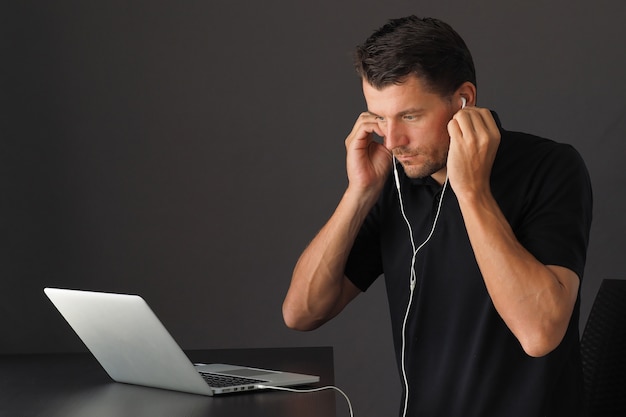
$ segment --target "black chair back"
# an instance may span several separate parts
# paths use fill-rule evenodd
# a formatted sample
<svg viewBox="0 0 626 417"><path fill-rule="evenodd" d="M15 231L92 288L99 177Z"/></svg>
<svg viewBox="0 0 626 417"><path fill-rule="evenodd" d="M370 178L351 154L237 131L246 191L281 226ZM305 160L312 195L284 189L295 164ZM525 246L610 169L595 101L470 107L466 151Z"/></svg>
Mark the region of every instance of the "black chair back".
<svg viewBox="0 0 626 417"><path fill-rule="evenodd" d="M586 400L590 417L609 417L626 416L626 280L604 279L601 285L593 305L581 339L581 349L586 395Z"/></svg>

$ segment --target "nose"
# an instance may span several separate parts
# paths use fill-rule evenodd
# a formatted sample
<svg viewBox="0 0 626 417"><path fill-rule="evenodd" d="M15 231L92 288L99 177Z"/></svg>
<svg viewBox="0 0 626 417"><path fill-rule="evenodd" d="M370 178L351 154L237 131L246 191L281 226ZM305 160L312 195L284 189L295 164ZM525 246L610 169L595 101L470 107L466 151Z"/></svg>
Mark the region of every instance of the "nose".
<svg viewBox="0 0 626 417"><path fill-rule="evenodd" d="M402 124L394 121L387 121L385 128L385 132L384 145L387 149L392 150L399 147L405 146L408 142L408 138L407 133Z"/></svg>

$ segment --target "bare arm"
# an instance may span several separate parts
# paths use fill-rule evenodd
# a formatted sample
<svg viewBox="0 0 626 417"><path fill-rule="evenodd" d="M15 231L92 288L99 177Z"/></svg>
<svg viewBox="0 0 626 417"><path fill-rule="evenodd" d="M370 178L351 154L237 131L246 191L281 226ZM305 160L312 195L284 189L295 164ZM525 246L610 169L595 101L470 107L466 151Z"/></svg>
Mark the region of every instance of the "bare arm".
<svg viewBox="0 0 626 417"><path fill-rule="evenodd" d="M372 141L372 132L382 135L374 116L368 113L362 113L357 120L353 129L345 142L347 153L348 188L334 213L326 224L305 250L295 266L290 286L283 304L283 317L288 327L300 330L310 330L315 329L341 312L346 305L361 292L344 275L345 266L354 241L363 222L376 200L389 173L392 158L390 153L383 145Z"/></svg>
<svg viewBox="0 0 626 417"><path fill-rule="evenodd" d="M488 291L496 309L509 328L517 338L525 351L531 356L543 356L556 348L565 335L578 292L579 278L573 271L559 266L543 265L518 242L511 228L491 193L489 182L491 169L500 138L498 129L489 110L470 107L457 113L448 125L451 141L448 163L448 173L451 185L457 196L473 250Z"/></svg>
<svg viewBox="0 0 626 417"><path fill-rule="evenodd" d="M312 330L320 326L338 314L353 299L361 292L344 275L344 268L351 248L357 233L367 212L346 192L332 217L308 246L299 259L294 269L291 283L283 305L283 316L288 327L300 330Z"/></svg>

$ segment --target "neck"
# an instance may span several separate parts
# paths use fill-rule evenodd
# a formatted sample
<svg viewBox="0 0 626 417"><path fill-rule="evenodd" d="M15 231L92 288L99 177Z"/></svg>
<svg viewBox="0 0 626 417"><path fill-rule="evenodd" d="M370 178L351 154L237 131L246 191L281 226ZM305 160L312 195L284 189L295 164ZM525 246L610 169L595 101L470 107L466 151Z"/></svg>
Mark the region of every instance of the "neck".
<svg viewBox="0 0 626 417"><path fill-rule="evenodd" d="M446 179L447 173L447 168L445 167L430 176L440 185L443 185Z"/></svg>

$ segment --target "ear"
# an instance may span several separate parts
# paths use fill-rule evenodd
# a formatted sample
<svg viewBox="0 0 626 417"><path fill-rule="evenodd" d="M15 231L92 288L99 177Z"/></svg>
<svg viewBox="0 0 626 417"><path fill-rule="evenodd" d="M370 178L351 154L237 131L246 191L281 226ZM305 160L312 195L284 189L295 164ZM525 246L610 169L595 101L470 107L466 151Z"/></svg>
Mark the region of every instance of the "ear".
<svg viewBox="0 0 626 417"><path fill-rule="evenodd" d="M454 96L458 101L460 106L461 101L461 97L465 98L467 106L476 106L476 86L472 83L468 81L460 86L455 93Z"/></svg>

